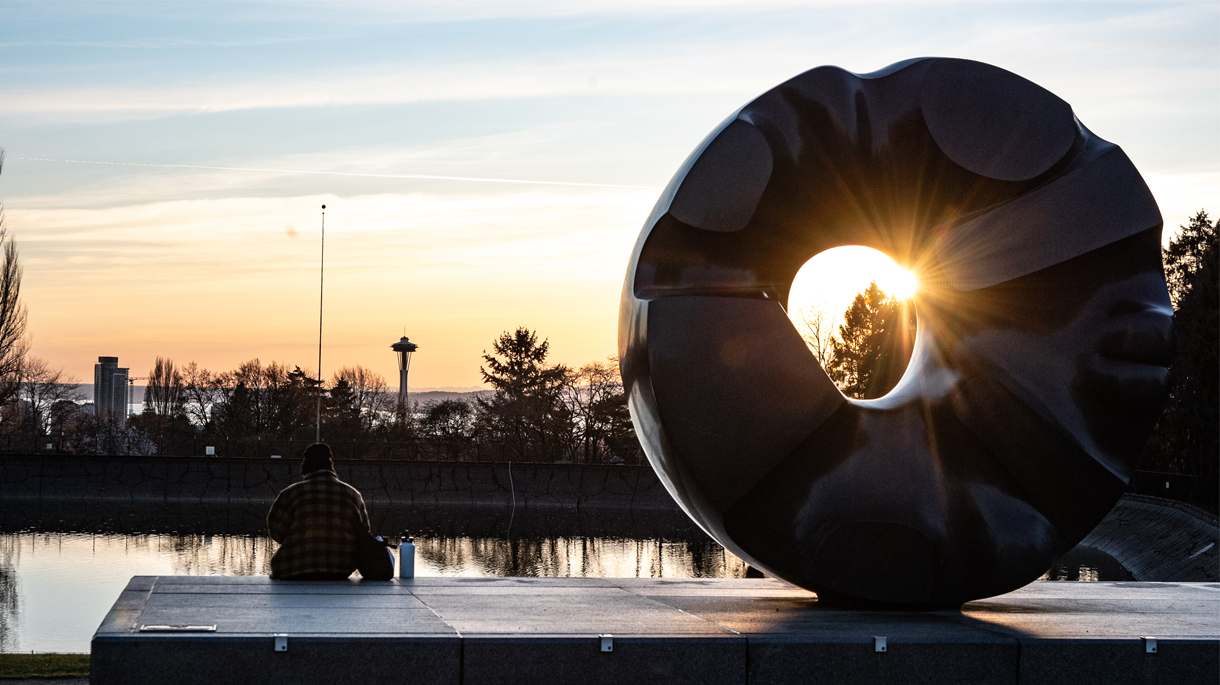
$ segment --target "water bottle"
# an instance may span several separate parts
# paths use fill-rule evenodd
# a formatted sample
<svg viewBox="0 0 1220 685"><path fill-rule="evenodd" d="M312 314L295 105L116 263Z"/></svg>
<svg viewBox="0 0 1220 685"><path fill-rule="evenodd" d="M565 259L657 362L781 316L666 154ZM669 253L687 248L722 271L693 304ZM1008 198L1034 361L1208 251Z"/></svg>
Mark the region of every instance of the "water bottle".
<svg viewBox="0 0 1220 685"><path fill-rule="evenodd" d="M399 578L414 578L414 564L415 546L412 538L404 532L403 538L399 548Z"/></svg>

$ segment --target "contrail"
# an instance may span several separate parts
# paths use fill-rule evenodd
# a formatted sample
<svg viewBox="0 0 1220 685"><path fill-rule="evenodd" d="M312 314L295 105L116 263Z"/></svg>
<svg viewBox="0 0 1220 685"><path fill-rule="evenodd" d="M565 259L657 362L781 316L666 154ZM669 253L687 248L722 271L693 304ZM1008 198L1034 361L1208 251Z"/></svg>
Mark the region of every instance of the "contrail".
<svg viewBox="0 0 1220 685"><path fill-rule="evenodd" d="M553 181L468 177L418 174L384 174L326 171L209 166L201 165L136 163L28 157L20 157L16 159L32 161L158 168L174 168L298 174L403 179L442 180L472 182L545 185L660 190L661 187L630 185Z"/></svg>

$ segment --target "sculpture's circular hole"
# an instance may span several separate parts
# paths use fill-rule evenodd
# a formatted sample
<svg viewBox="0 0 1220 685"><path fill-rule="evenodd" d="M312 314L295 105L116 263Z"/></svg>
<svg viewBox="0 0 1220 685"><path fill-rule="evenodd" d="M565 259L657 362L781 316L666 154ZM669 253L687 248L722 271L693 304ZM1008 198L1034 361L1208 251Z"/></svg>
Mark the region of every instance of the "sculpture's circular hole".
<svg viewBox="0 0 1220 685"><path fill-rule="evenodd" d="M862 400L884 396L897 384L909 362L916 332L914 296L918 287L917 278L882 252L863 246L844 246L823 251L806 262L797 273L790 289L787 310L790 319L824 369L845 395Z"/></svg>

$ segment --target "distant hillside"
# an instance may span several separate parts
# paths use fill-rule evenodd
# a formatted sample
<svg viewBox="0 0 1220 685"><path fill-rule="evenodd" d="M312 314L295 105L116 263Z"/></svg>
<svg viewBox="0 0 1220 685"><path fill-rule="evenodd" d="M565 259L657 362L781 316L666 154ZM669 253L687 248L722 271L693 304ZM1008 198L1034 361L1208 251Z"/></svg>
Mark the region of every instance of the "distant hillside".
<svg viewBox="0 0 1220 685"><path fill-rule="evenodd" d="M422 405L431 402L438 402L453 399L460 399L473 402L478 395L489 395L493 392L488 390L462 391L462 388L451 390L410 391L410 399L412 403L418 402ZM132 405L139 405L143 403L146 385L134 385L131 389ZM93 384L78 384L79 390L87 401L91 402L93 398Z"/></svg>
<svg viewBox="0 0 1220 685"><path fill-rule="evenodd" d="M466 392L460 392L437 390L431 390L429 391L414 391L410 392L409 399L410 403L418 403L422 405L432 402L438 402L455 399L462 400L469 402L474 402L479 395L490 396L493 391L489 390L485 390Z"/></svg>

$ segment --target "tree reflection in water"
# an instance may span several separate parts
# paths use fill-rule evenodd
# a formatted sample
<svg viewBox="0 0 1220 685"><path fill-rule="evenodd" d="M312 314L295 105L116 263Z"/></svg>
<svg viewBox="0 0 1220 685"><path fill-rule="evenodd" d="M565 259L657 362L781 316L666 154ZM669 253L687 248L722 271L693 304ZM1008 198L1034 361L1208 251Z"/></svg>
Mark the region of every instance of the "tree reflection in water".
<svg viewBox="0 0 1220 685"><path fill-rule="evenodd" d="M19 575L23 549L33 558L48 551L59 559L60 564L89 564L96 568L117 569L130 565L134 574L146 574L153 571L176 575L252 575L267 574L274 543L264 536L193 534L147 534L48 532L0 533L0 632L5 625L6 617L17 614Z"/></svg>
<svg viewBox="0 0 1220 685"><path fill-rule="evenodd" d="M564 577L743 577L746 564L711 540L680 511L653 511L541 508L512 511L499 507L400 507L369 505L373 531L395 537L410 530L417 544L417 575ZM265 535L266 506L124 506L113 503L82 503L72 507L50 502L0 511L0 530L21 532L0 533L0 577L4 616L17 614L18 551L23 547L33 553L49 544L64 561L101 565L132 575L166 574L195 575L268 575L269 561L277 546Z"/></svg>
<svg viewBox="0 0 1220 685"><path fill-rule="evenodd" d="M720 578L745 576L745 563L709 539L677 540L570 536L505 538L458 536L427 536L416 538L416 573L420 576L626 577ZM187 575L269 575L271 557L278 545L264 535L224 534L23 532L0 534L0 646L10 651L14 647L2 641L13 631L20 612L19 571L23 548L35 557L46 552L54 555L60 565L109 569L121 576L158 574Z"/></svg>
<svg viewBox="0 0 1220 685"><path fill-rule="evenodd" d="M18 645L17 622L20 612L20 597L16 567L19 560L20 546L15 536L7 535L0 535L0 654L15 651Z"/></svg>
<svg viewBox="0 0 1220 685"><path fill-rule="evenodd" d="M436 537L416 539L417 574L534 577L645 577L704 578L745 577L745 563L710 540L676 541L611 538L570 537L541 538Z"/></svg>
<svg viewBox="0 0 1220 685"><path fill-rule="evenodd" d="M276 544L267 537L235 535L180 535L172 537L173 558L172 567L174 575L268 575L270 571L270 559Z"/></svg>

